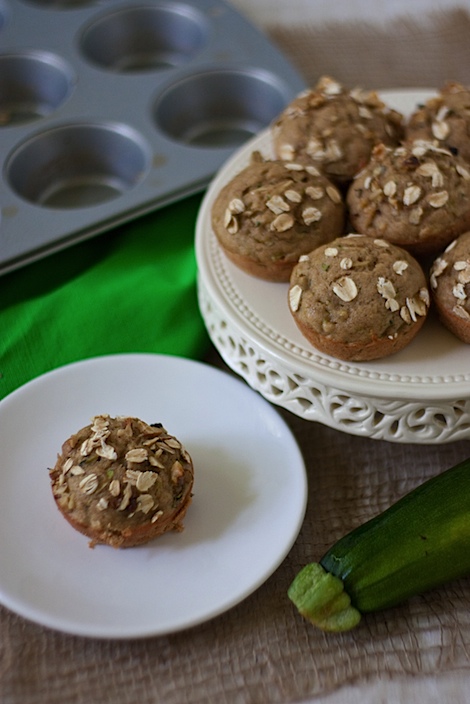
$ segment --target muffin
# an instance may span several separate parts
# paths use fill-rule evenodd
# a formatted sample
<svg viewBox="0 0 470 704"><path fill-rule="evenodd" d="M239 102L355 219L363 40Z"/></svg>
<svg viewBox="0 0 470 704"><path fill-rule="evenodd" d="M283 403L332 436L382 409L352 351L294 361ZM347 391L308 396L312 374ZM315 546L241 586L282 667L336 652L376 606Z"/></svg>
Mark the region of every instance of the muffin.
<svg viewBox="0 0 470 704"><path fill-rule="evenodd" d="M214 201L211 213L212 227L220 245L228 258L237 266L249 274L273 282L288 282L293 267L300 255L342 234L345 220L345 206L341 195L336 187L313 167L287 164L278 160L263 160L259 153L254 153L251 163L224 186Z"/></svg>
<svg viewBox="0 0 470 704"><path fill-rule="evenodd" d="M320 169L329 179L338 184L347 184L367 163L374 145L381 142L391 146L397 145L403 136L403 116L385 105L375 92L356 88L350 91L330 77L322 77L314 88L304 91L286 107L272 126L272 138L276 157L289 162L301 162L311 164Z"/></svg>
<svg viewBox="0 0 470 704"><path fill-rule="evenodd" d="M380 144L374 148L370 162L353 181L346 196L351 226L355 231L377 238L383 238L409 251L417 257L434 256L441 251L458 235L470 228L470 170L464 161L447 150L436 147L430 142L419 140L393 149Z"/></svg>
<svg viewBox="0 0 470 704"><path fill-rule="evenodd" d="M168 433L161 424L149 425L138 418L128 417L113 418L108 415L98 415L93 418L91 423L74 434L64 442L55 466L49 472L54 499L61 513L74 528L90 538L90 548L100 543L119 548L130 547L145 543L170 530L182 531L182 522L191 501L194 474L192 460L180 441Z"/></svg>
<svg viewBox="0 0 470 704"><path fill-rule="evenodd" d="M405 130L406 139L412 141L419 139L435 141L435 144L449 150L458 155L466 161L470 162L470 88L454 81L448 81L437 95L430 99L411 114Z"/></svg>
<svg viewBox="0 0 470 704"><path fill-rule="evenodd" d="M340 359L352 361L369 361L396 353L410 343L421 328L427 316L430 298L424 273L416 259L406 251L383 240L354 234L340 238L301 257L292 274L288 294L289 308L295 322L306 339L321 352Z"/></svg>
<svg viewBox="0 0 470 704"><path fill-rule="evenodd" d="M470 343L470 231L461 235L449 245L441 255L436 258L431 267L430 274L430 284L432 297L441 322L458 338L465 343Z"/></svg>

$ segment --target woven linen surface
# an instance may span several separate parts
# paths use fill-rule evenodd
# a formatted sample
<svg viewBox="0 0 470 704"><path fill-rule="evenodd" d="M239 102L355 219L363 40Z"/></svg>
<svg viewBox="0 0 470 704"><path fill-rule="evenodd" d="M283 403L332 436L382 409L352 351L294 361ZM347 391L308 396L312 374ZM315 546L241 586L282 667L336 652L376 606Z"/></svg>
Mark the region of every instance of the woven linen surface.
<svg viewBox="0 0 470 704"><path fill-rule="evenodd" d="M446 9L449 4L443 1L440 9L434 9L426 14L407 16L394 16L386 23L373 23L363 16L344 22L341 17L341 2L330 4L333 8L322 23L315 15L313 1L311 15L302 22L279 26L274 19L266 18L266 28L272 38L300 71L309 85L314 85L321 75L330 75L350 87L358 85L369 89L413 87L439 88L450 79L470 84L470 46L468 42L470 27L470 9L467 2Z"/></svg>
<svg viewBox="0 0 470 704"><path fill-rule="evenodd" d="M347 531L376 514L419 483L470 455L470 441L438 446L401 445L352 436L297 418L288 412L279 410L294 432L305 457L309 481L309 503L300 535L286 560L254 594L222 616L186 632L140 641L101 641L65 635L41 628L0 607L0 704L286 704L304 701L331 701L344 691L343 701L382 702L440 701L428 695L431 689L417 689L415 696L400 697L400 683L446 682L448 694L457 675L470 678L470 582L465 578L382 613L368 615L353 632L337 635L322 634L299 617L285 593L296 572L309 560L318 559L326 548ZM347 83L369 87L436 86L449 77L470 82L469 16L464 10L435 15L422 24L417 19L396 21L386 31L363 23L318 25L313 17L298 26L278 27L273 21L267 30L303 71L309 83L325 72ZM378 681L390 686L387 696L362 697L362 688ZM129 598L146 599L150 610L158 591L152 594L129 594ZM441 697L441 701L464 702L459 693ZM207 360L225 369L215 352ZM351 692L360 693L353 701Z"/></svg>

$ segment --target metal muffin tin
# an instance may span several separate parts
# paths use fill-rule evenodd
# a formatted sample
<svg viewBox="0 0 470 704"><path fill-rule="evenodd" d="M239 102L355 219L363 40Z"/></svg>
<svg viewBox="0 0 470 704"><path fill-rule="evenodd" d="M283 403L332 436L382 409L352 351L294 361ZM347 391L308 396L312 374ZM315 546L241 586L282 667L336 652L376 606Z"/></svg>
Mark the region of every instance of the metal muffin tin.
<svg viewBox="0 0 470 704"><path fill-rule="evenodd" d="M265 127L305 85L303 79L271 42L232 7L221 0L87 1L73 0L0 0L0 141L2 157L0 184L0 275L8 271L203 189L235 149Z"/></svg>

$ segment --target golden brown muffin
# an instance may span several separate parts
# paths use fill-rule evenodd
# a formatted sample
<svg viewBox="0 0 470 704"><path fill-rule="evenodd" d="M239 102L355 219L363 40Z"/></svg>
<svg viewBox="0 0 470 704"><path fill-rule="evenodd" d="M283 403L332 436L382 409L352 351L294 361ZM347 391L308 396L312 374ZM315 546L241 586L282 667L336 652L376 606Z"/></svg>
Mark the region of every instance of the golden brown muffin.
<svg viewBox="0 0 470 704"><path fill-rule="evenodd" d="M285 161L309 163L321 170L329 179L338 184L347 184L368 162L373 146L381 142L391 146L397 145L403 135L403 116L385 105L375 92L356 88L350 91L331 78L324 75L314 88L304 91L286 107L272 126L273 143L276 157Z"/></svg>
<svg viewBox="0 0 470 704"><path fill-rule="evenodd" d="M358 232L374 237L382 238L408 250L418 257L435 255L460 234L470 228L470 170L466 163L447 150L436 147L432 143L419 141L393 149L380 145L374 148L370 162L353 181L346 197L351 225Z"/></svg>
<svg viewBox="0 0 470 704"><path fill-rule="evenodd" d="M449 150L458 155L466 161L470 162L470 88L454 81L449 81L443 87L437 96L430 99L411 114L405 130L406 139L412 141L419 139L434 141L436 145Z"/></svg>
<svg viewBox="0 0 470 704"><path fill-rule="evenodd" d="M182 531L182 522L191 501L194 476L192 460L180 441L168 433L161 424L149 425L137 418L127 417L112 418L107 415L94 416L91 424L83 428L64 442L56 463L50 474L53 496L60 511L73 527L90 538L90 548L101 543L118 548L129 547L145 543L170 530Z"/></svg>
<svg viewBox="0 0 470 704"><path fill-rule="evenodd" d="M424 273L418 262L407 252L383 240L354 234L340 238L303 256L293 271L288 294L289 308L295 322L302 333L319 351L344 360L367 361L391 355L408 345L421 328L427 316L430 298Z"/></svg>
<svg viewBox="0 0 470 704"><path fill-rule="evenodd" d="M286 164L278 160L263 160L258 153L254 153L251 163L224 186L214 201L211 214L213 230L224 252L233 263L251 275L274 282L287 282L293 267L301 254L342 234L345 220L345 206L341 195L336 187L313 167Z"/></svg>
<svg viewBox="0 0 470 704"><path fill-rule="evenodd" d="M468 344L470 343L470 232L466 232L460 236L449 245L441 255L436 258L431 267L430 274L430 283L432 296L441 322L457 337L462 341Z"/></svg>

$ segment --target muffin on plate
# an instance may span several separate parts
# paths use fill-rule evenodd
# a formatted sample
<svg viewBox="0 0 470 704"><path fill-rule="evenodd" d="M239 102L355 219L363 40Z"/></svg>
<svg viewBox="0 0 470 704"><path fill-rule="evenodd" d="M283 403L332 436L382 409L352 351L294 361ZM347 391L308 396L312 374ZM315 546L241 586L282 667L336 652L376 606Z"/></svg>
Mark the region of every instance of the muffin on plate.
<svg viewBox="0 0 470 704"><path fill-rule="evenodd" d="M168 433L161 424L149 425L138 418L128 417L113 418L108 415L96 415L91 423L67 439L63 444L55 465L50 471L52 492L59 510L71 525L90 539L90 548L100 543L119 548L130 547L145 543L170 530L182 531L182 522L192 498L194 471L191 457L178 439Z"/></svg>
<svg viewBox="0 0 470 704"><path fill-rule="evenodd" d="M374 91L368 91L358 88L349 90L330 77L325 76L320 79L315 87L302 92L282 112L272 126L272 137L276 157L289 162L301 162L313 165L322 171L329 179L338 184L347 184L368 161L374 145L381 142L391 146L397 145L403 135L403 115L387 107Z"/></svg>
<svg viewBox="0 0 470 704"><path fill-rule="evenodd" d="M418 257L435 255L444 248L458 235L470 228L470 169L464 161L447 150L435 146L432 142L418 140L393 149L382 145L375 147L369 163L353 181L347 194L350 221L355 231L374 237L383 238L408 250Z"/></svg>
<svg viewBox="0 0 470 704"><path fill-rule="evenodd" d="M321 352L340 359L352 361L367 361L381 358L397 352L409 344L421 328L427 316L430 300L426 279L420 264L406 251L381 239L375 239L362 235L352 234L332 241L301 257L292 274L288 294L289 309L297 326L307 340Z"/></svg>
<svg viewBox="0 0 470 704"><path fill-rule="evenodd" d="M214 201L211 212L212 228L223 251L234 264L249 274L273 282L288 282L293 267L300 255L342 234L345 221L345 206L341 195L336 187L313 167L289 164L278 160L265 160L255 151L250 164L233 177L221 190Z"/></svg>
<svg viewBox="0 0 470 704"><path fill-rule="evenodd" d="M415 110L410 117L405 129L406 139L413 141L417 139L423 139L436 142L435 144L449 150L458 155L466 161L470 162L470 88L455 81L448 81L436 96L431 98Z"/></svg>
<svg viewBox="0 0 470 704"><path fill-rule="evenodd" d="M430 285L433 300L441 322L457 337L466 344L470 343L470 231L461 235L448 246L443 253L436 258L431 267L430 274Z"/></svg>

